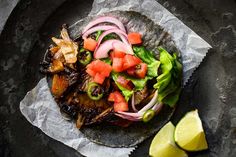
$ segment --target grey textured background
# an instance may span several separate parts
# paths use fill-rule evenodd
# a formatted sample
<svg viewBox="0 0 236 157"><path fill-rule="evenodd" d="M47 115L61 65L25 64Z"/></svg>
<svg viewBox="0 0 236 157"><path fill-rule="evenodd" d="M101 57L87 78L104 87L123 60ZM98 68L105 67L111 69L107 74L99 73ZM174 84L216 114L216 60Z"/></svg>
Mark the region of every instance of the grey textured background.
<svg viewBox="0 0 236 157"><path fill-rule="evenodd" d="M57 33L61 24L64 23L72 24L79 19L86 16L90 9L92 1L72 0L59 0L55 1L49 0L45 1L41 0L23 0L15 7L17 0L0 0L0 91L1 95L0 100L0 157L40 157L44 156L57 157L81 157L79 153L48 137L38 129L30 125L19 112L19 103L27 91L36 85L37 82L42 76L38 74L38 64L46 47L50 36ZM236 50L236 0L171 0L169 1L159 0L160 3L213 46L206 57L203 62L194 74L190 82L185 88L181 97L180 103L181 105L172 119L175 124L186 111L196 107L198 108L205 127L210 149L199 153L191 153L190 156L207 157L233 157L236 153ZM148 156L148 149L151 139L149 139L139 146L138 149L130 156L137 157L141 157ZM2 29L6 20L7 22L4 29Z"/></svg>

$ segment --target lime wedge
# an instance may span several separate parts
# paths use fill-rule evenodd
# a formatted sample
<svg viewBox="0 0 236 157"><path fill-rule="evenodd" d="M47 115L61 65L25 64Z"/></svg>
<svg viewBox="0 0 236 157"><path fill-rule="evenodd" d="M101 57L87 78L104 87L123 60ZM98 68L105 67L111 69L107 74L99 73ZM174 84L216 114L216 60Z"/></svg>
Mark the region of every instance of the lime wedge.
<svg viewBox="0 0 236 157"><path fill-rule="evenodd" d="M207 142L205 136L204 129L203 131L202 123L198 114L198 110L193 110L195 111L188 112L179 122L176 127L174 138L175 138L175 141L178 145L179 146L185 150L190 151L197 151L204 150L208 148Z"/></svg>
<svg viewBox="0 0 236 157"><path fill-rule="evenodd" d="M175 129L174 125L170 122L168 122L156 135L153 140L150 147L149 151L149 155L152 157L186 157L188 156L185 152L177 147L174 141L174 133Z"/></svg>

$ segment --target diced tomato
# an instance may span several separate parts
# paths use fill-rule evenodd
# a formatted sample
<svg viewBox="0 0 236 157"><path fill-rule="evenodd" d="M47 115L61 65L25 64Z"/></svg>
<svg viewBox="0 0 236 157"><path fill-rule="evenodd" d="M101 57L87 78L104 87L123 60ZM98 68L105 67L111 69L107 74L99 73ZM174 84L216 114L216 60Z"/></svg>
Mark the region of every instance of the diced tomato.
<svg viewBox="0 0 236 157"><path fill-rule="evenodd" d="M87 38L85 39L84 40L84 46L83 44L84 49L86 49L90 51L94 51L97 45L97 41L91 38Z"/></svg>
<svg viewBox="0 0 236 157"><path fill-rule="evenodd" d="M144 78L146 76L147 70L147 64L143 63L141 63L137 65L126 70L128 71L126 71L129 75L140 78Z"/></svg>
<svg viewBox="0 0 236 157"><path fill-rule="evenodd" d="M105 76L101 75L103 74L97 73L96 74L94 78L93 77L94 82L101 84L103 84L104 80L105 80Z"/></svg>
<svg viewBox="0 0 236 157"><path fill-rule="evenodd" d="M127 68L127 73L132 76L135 76L135 68L136 70L135 66L130 68L128 70Z"/></svg>
<svg viewBox="0 0 236 157"><path fill-rule="evenodd" d="M117 51L113 50L110 54L111 59L113 60L113 58L125 58L123 57L127 54L121 51Z"/></svg>
<svg viewBox="0 0 236 157"><path fill-rule="evenodd" d="M102 84L107 76L108 78L110 74L110 73L112 70L112 69L111 65L108 64L104 62L99 60L96 60L87 65L87 67L86 71L89 75L93 77L94 81L100 84Z"/></svg>
<svg viewBox="0 0 236 157"><path fill-rule="evenodd" d="M115 94L114 93L110 93L108 99L108 101L113 101L114 103L115 99Z"/></svg>
<svg viewBox="0 0 236 157"><path fill-rule="evenodd" d="M108 64L104 62L99 60L96 60L92 62L88 65L87 64L87 69L90 69L96 73L100 73L106 77L107 77L109 76L112 69L111 65Z"/></svg>
<svg viewBox="0 0 236 157"><path fill-rule="evenodd" d="M147 64L143 63L140 63L140 64L136 66L136 71L135 72L137 76L137 77L142 78L144 78L147 72Z"/></svg>
<svg viewBox="0 0 236 157"><path fill-rule="evenodd" d="M123 59L121 58L113 58L112 69L116 72L122 72L123 70Z"/></svg>
<svg viewBox="0 0 236 157"><path fill-rule="evenodd" d="M115 93L114 91L115 98L115 102L126 102L123 96L120 92L116 91Z"/></svg>
<svg viewBox="0 0 236 157"><path fill-rule="evenodd" d="M108 98L108 101L113 101L118 103L119 102L126 102L123 96L120 92L116 91L112 93L111 92Z"/></svg>
<svg viewBox="0 0 236 157"><path fill-rule="evenodd" d="M126 55L124 58L124 61L123 70L125 70L138 64L141 63L141 60L138 58L134 56L130 55Z"/></svg>
<svg viewBox="0 0 236 157"><path fill-rule="evenodd" d="M142 43L142 39L140 38L142 38L140 33L132 32L134 33L129 33L128 36L128 40L130 44L141 44Z"/></svg>
<svg viewBox="0 0 236 157"><path fill-rule="evenodd" d="M123 87L129 90L132 90L134 87L134 83L133 85L132 81L128 80L124 77L122 76L118 76L117 80L117 84L118 83Z"/></svg>
<svg viewBox="0 0 236 157"><path fill-rule="evenodd" d="M118 102L120 103L115 102L114 105L114 110L115 112L122 111L128 111L129 110L128 105L128 103L126 102Z"/></svg>
<svg viewBox="0 0 236 157"><path fill-rule="evenodd" d="M92 64L92 69L97 72L99 72L103 70L104 68L105 70L106 64L107 63L100 61L102 60L96 60L92 62L93 66Z"/></svg>
<svg viewBox="0 0 236 157"><path fill-rule="evenodd" d="M109 77L111 70L112 72L112 68L109 64L109 66L107 66L103 69L101 70L104 70L100 72L103 76L108 77Z"/></svg>
<svg viewBox="0 0 236 157"><path fill-rule="evenodd" d="M108 101L113 101L114 103L114 110L115 112L122 111L127 111L129 110L128 105L128 104L121 93L117 91L116 91L112 93L111 92L108 98Z"/></svg>
<svg viewBox="0 0 236 157"><path fill-rule="evenodd" d="M94 77L96 74L96 72L89 68L87 68L86 71L90 76Z"/></svg>
<svg viewBox="0 0 236 157"><path fill-rule="evenodd" d="M113 59L115 56L114 57L115 54L113 50L111 53L110 51L110 59L113 60Z"/></svg>
<svg viewBox="0 0 236 157"><path fill-rule="evenodd" d="M141 59L135 56L131 56L133 57L133 61L137 64L141 63L142 62Z"/></svg>
<svg viewBox="0 0 236 157"><path fill-rule="evenodd" d="M113 51L114 55L114 57L119 58L123 58L126 54L126 53L119 51Z"/></svg>

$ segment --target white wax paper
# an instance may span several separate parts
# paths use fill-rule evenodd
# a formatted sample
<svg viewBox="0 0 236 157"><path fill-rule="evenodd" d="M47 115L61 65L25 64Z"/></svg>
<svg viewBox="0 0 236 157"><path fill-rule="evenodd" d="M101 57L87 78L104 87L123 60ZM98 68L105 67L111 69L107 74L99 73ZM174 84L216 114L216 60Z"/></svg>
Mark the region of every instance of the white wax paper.
<svg viewBox="0 0 236 157"><path fill-rule="evenodd" d="M64 120L61 115L59 109L50 92L46 79L44 77L33 90L27 93L25 97L20 104L20 109L22 113L30 123L39 128L47 135L63 143L66 145L75 149L83 155L90 157L128 157L129 155L135 148L112 148L96 144L90 141L76 128L74 123ZM184 77L183 79L185 85L193 72L199 65L211 46L190 29L162 6L154 0L95 0L91 11L89 15L96 15L115 10L126 11L130 10L139 12L151 19L157 24L161 25L172 37L181 53L183 66Z"/></svg>

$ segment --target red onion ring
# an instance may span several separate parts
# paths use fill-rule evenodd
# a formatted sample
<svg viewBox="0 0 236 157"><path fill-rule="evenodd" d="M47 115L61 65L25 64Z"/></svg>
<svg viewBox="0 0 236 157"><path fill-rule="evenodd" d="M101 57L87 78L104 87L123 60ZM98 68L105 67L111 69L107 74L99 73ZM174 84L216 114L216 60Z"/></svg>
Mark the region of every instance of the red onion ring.
<svg viewBox="0 0 236 157"><path fill-rule="evenodd" d="M96 51L94 53L94 58L99 59L108 57L108 52L112 49L116 49L123 52L127 53L131 53L129 49L129 46L128 46L119 40L113 39L109 40L108 40L101 44L100 45Z"/></svg>
<svg viewBox="0 0 236 157"><path fill-rule="evenodd" d="M143 113L149 109L154 106L157 101L158 93L158 91L155 91L155 93L151 101L145 106L140 110L139 109L138 113Z"/></svg>
<svg viewBox="0 0 236 157"><path fill-rule="evenodd" d="M140 113L126 112L118 111L118 113L123 115L135 117L137 118L138 117L142 117L142 114Z"/></svg>
<svg viewBox="0 0 236 157"><path fill-rule="evenodd" d="M164 105L160 103L156 103L152 108L152 111L153 109L156 113L156 114L160 111L163 106Z"/></svg>
<svg viewBox="0 0 236 157"><path fill-rule="evenodd" d="M135 106L134 102L135 96L134 98L134 94L132 95L131 104L132 108L134 112L138 112L138 111Z"/></svg>
<svg viewBox="0 0 236 157"><path fill-rule="evenodd" d="M127 34L120 30L120 29L114 28L116 29L111 29L104 32L102 34L99 38L97 44L97 48L96 46L95 52L96 50L97 49L98 49L99 46L105 36L112 33L116 33L124 43L130 46L130 45L127 39Z"/></svg>
<svg viewBox="0 0 236 157"><path fill-rule="evenodd" d="M104 17L100 17L92 21L86 26L82 32L82 34L83 34L92 27L98 24L107 22L109 23L116 24L114 25L118 26L118 28L124 32L126 32L126 30L124 26L121 22L122 21L120 21L116 18L109 16L102 16Z"/></svg>
<svg viewBox="0 0 236 157"><path fill-rule="evenodd" d="M82 36L83 39L87 38L87 36L95 32L100 30L105 31L112 29L114 29L118 27L107 25L98 25L100 26L96 26L86 31Z"/></svg>
<svg viewBox="0 0 236 157"><path fill-rule="evenodd" d="M120 117L124 119L126 119L132 121L141 121L142 117L138 117L138 118L130 116L120 114L116 113L115 114L115 115Z"/></svg>
<svg viewBox="0 0 236 157"><path fill-rule="evenodd" d="M122 42L114 42L113 44L113 48L116 50L127 53L128 54L129 54L133 55L134 53L130 45L128 45Z"/></svg>
<svg viewBox="0 0 236 157"><path fill-rule="evenodd" d="M155 114L159 113L159 112L161 109L163 105L162 103L157 102L158 91L155 91L154 95L151 101L139 111L137 112L122 112L120 111L114 114L124 119L127 119L133 121L141 121L142 119L143 114L148 110L151 109L155 112ZM134 105L134 96L132 96L132 106L133 110L137 110Z"/></svg>

